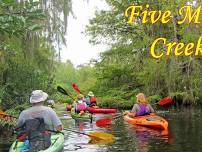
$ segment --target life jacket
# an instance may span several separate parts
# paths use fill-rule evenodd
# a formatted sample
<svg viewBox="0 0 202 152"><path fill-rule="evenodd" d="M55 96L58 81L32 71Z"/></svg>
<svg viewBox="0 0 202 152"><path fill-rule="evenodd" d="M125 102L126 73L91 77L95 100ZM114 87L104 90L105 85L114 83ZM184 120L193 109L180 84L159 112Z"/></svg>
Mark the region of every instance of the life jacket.
<svg viewBox="0 0 202 152"><path fill-rule="evenodd" d="M148 112L146 107L148 106L144 104L138 104L140 110L136 113L136 116L140 116L145 115L150 113Z"/></svg>
<svg viewBox="0 0 202 152"><path fill-rule="evenodd" d="M25 129L28 137L29 145L29 152L38 152L38 151L47 149L51 144L51 134L48 130L47 132L48 129L45 123L43 118L36 118L34 119L29 119L25 121Z"/></svg>
<svg viewBox="0 0 202 152"><path fill-rule="evenodd" d="M95 103L96 101L96 97L95 96L91 96L90 99L90 103Z"/></svg>
<svg viewBox="0 0 202 152"><path fill-rule="evenodd" d="M83 111L87 108L85 103L83 102L79 103L79 101L76 105L76 111Z"/></svg>

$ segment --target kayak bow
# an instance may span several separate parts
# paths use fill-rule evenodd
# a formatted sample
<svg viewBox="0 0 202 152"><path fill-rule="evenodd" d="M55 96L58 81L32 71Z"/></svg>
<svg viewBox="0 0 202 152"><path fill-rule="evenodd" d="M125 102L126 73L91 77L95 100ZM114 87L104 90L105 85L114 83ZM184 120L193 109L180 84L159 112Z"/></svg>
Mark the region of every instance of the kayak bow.
<svg viewBox="0 0 202 152"><path fill-rule="evenodd" d="M62 150L64 145L64 134L62 133L56 133L58 134L51 135L51 144L49 148L48 149L39 151L40 152L58 152ZM22 152L20 151L24 148L22 147L25 146L25 141L18 141L16 140L12 145L10 148L9 152Z"/></svg>

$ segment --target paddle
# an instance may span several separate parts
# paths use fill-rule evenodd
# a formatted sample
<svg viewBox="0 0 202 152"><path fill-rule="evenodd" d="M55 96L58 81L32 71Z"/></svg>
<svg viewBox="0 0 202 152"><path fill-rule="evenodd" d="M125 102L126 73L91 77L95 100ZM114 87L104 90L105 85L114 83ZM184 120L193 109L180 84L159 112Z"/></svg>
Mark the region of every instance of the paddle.
<svg viewBox="0 0 202 152"><path fill-rule="evenodd" d="M111 134L103 132L91 132L85 133L69 129L65 128L63 130L74 132L76 133L85 135L95 139L104 140L110 140L114 139L114 136ZM65 134L63 132L59 131L52 130L48 130L48 131L58 133L60 133Z"/></svg>
<svg viewBox="0 0 202 152"><path fill-rule="evenodd" d="M72 99L74 100L74 98L66 92L67 91L60 86L57 86L57 91L63 94L68 96Z"/></svg>
<svg viewBox="0 0 202 152"><path fill-rule="evenodd" d="M112 119L116 119L121 117L123 115L121 114L116 116L115 116L111 118L103 118L96 121L96 125L99 126L105 125L112 121Z"/></svg>
<svg viewBox="0 0 202 152"><path fill-rule="evenodd" d="M90 137L93 138L101 140L109 140L114 139L114 136L111 134L103 132L90 132L86 133L80 132L73 130L65 128L64 129L64 130L74 132L76 133L85 135Z"/></svg>
<svg viewBox="0 0 202 152"><path fill-rule="evenodd" d="M9 117L17 119L17 117L10 115L9 115L6 113L2 111L0 111L0 119L2 114L3 117L7 116L5 117Z"/></svg>
<svg viewBox="0 0 202 152"><path fill-rule="evenodd" d="M72 83L72 86L75 91L79 93L81 93L81 92L77 84L76 83Z"/></svg>

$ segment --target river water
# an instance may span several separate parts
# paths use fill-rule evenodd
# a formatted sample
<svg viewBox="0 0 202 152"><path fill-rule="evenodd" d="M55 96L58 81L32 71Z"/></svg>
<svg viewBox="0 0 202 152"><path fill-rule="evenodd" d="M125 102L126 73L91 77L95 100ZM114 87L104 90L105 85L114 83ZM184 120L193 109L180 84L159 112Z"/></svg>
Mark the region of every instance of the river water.
<svg viewBox="0 0 202 152"><path fill-rule="evenodd" d="M89 137L84 135L75 133L73 132L65 131L65 140L64 151L67 152L122 152L170 152L197 152L202 151L202 146L201 142L202 134L202 118L201 116L202 112L201 108L194 108L172 109L157 110L157 114L164 117L169 123L169 134L163 137L161 131L150 129L145 127L135 126L129 124L124 121L121 117L113 120L111 124L100 127L95 125L95 121L100 119L113 116L115 114L94 114L93 117L94 120L93 123L88 122L76 121L72 119L69 113L65 111L64 106L60 106L56 108L57 112L61 119L64 124L65 128L69 128L76 131L83 132L87 133L91 131L105 132L111 134L115 136L115 140L104 143L100 143L91 141ZM9 148L13 139L5 135L0 135L0 152L8 151Z"/></svg>

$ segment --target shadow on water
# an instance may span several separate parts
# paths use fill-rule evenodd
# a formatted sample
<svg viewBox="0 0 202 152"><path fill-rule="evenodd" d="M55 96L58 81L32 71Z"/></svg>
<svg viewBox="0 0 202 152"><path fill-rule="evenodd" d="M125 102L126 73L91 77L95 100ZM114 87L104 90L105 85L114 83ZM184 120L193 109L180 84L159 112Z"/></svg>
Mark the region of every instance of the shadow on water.
<svg viewBox="0 0 202 152"><path fill-rule="evenodd" d="M122 152L179 152L202 151L202 143L201 145L202 131L201 127L202 125L202 118L201 116L202 112L201 108L191 108L176 109L157 111L158 115L163 116L169 123L169 131L167 136L163 135L161 131L156 130L144 127L137 126L131 125L125 122L121 117L117 119L112 121L112 123L101 127L96 126L95 121L101 118L106 117L112 117L114 114L104 115L105 114L93 115L94 119L93 123L73 120L68 112L65 111L65 106L57 106L57 112L61 119L65 127L76 131L83 132L87 133L93 131L104 132L112 134L116 137L114 141L99 141L92 140L87 136L69 131L65 131L65 140L64 151L67 152L117 152L117 151ZM9 136L0 136L0 152L8 151L10 145L12 140Z"/></svg>

